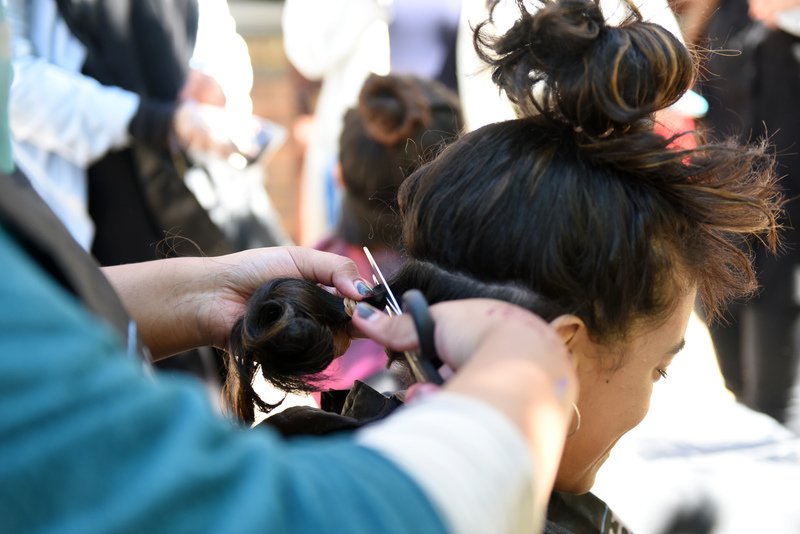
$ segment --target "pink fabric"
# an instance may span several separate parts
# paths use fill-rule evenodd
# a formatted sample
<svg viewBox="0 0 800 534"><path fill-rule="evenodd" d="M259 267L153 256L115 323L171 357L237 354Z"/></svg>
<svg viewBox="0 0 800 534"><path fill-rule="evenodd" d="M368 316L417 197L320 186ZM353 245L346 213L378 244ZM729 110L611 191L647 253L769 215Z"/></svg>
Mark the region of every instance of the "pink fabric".
<svg viewBox="0 0 800 534"><path fill-rule="evenodd" d="M693 131L695 127L695 122L692 118L668 109L661 112L657 115L657 121L655 127L655 131L663 137L668 138L676 134ZM696 143L693 135L690 133L677 138L670 146L670 148L679 149L691 149L696 147Z"/></svg>

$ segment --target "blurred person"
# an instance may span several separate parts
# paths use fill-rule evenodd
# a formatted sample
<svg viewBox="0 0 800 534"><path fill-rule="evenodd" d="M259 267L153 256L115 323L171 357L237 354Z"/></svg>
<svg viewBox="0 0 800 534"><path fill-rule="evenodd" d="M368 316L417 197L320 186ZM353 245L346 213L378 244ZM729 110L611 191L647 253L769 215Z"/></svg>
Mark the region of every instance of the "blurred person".
<svg viewBox="0 0 800 534"><path fill-rule="evenodd" d="M395 74L411 74L440 82L453 91L458 91L458 83L456 75L456 41L461 8L461 0L443 0L433 3L426 0L393 0L389 3L390 9L390 19L388 27L390 50L390 71Z"/></svg>
<svg viewBox="0 0 800 534"><path fill-rule="evenodd" d="M11 121L15 161L85 249L92 251L102 264L110 265L156 258L154 244L164 239L165 232L173 232L192 239L208 254L232 250L223 236L182 181L186 152L207 151L225 156L234 149L218 129L225 113L250 114L249 93L253 78L246 46L237 34L225 0L113 1L82 2L46 0L10 0L8 17L12 24L14 81L11 92ZM181 247L182 254L195 253L188 247Z"/></svg>
<svg viewBox="0 0 800 534"><path fill-rule="evenodd" d="M314 112L314 121L302 170L300 204L301 244L314 244L337 226L340 213L340 198L334 188L333 169L338 159L338 145L345 112L356 104L362 84L371 73L382 75L390 73L409 74L440 81L451 88L455 88L455 36L460 8L458 0L444 0L436 2L420 0L287 0L284 5L282 24L285 50L291 63L307 80L322 81Z"/></svg>
<svg viewBox="0 0 800 534"><path fill-rule="evenodd" d="M41 0L13 0L8 3L12 34L14 80L11 91L10 116L15 162L80 243L105 266L143 261L170 254L217 254L233 251L237 243L226 236L184 181L193 158L202 152L228 156L234 149L225 133L231 117L250 117L252 72L246 44L239 37L225 0L182 0L156 1L100 0L96 2ZM218 387L221 362L216 352L203 348L158 365L191 372Z"/></svg>
<svg viewBox="0 0 800 534"><path fill-rule="evenodd" d="M741 402L782 422L793 418L795 430L800 432L800 397L792 398L792 384L797 381L797 368L800 362L800 252L797 229L800 213L796 199L800 192L800 154L797 149L800 136L800 105L796 96L800 93L800 35L790 19L781 18L790 15L790 8L800 8L800 3L795 0L694 0L683 3L683 21L689 41L709 50L705 69L707 73L699 87L711 107L702 123L715 135L735 135L744 140L767 140L773 148L788 201L784 220L785 250L778 258L768 254L757 241L754 245L762 289L755 299L732 306L727 321L712 327L711 334L726 385ZM794 404L793 416L786 410Z"/></svg>

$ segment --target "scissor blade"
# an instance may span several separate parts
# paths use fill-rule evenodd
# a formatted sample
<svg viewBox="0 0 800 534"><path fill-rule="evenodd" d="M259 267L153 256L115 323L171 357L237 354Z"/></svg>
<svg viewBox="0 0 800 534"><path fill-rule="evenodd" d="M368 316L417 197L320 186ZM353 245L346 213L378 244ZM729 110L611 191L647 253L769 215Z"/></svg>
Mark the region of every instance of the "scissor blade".
<svg viewBox="0 0 800 534"><path fill-rule="evenodd" d="M366 245L363 249L374 272L379 278L382 285L386 288L388 299L388 305L397 315L401 315L402 311L393 293L381 271Z"/></svg>

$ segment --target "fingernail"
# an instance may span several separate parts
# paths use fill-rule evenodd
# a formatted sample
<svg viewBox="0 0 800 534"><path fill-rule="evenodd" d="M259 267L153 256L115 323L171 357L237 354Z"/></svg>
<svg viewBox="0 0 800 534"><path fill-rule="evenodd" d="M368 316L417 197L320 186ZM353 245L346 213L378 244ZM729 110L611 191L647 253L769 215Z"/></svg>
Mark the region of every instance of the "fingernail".
<svg viewBox="0 0 800 534"><path fill-rule="evenodd" d="M366 319L377 318L378 314L377 315L378 310L372 306L367 303L360 302L356 307L356 313L362 318Z"/></svg>
<svg viewBox="0 0 800 534"><path fill-rule="evenodd" d="M373 291L366 283L358 279L355 284L356 288L360 295L365 296L372 295Z"/></svg>

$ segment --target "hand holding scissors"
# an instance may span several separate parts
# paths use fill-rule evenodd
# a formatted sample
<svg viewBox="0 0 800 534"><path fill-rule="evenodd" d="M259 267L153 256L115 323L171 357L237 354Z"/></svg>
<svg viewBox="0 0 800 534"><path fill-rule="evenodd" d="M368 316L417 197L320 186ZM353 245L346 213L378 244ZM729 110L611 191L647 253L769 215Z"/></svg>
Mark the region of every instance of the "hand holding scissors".
<svg viewBox="0 0 800 534"><path fill-rule="evenodd" d="M442 364L436 352L434 340L434 324L424 295L418 290L409 290L402 297L403 306L401 308L390 287L367 247L363 248L373 270L373 281L384 288L386 292L387 302L386 308L389 315L402 315L405 311L411 315L420 341L418 351L405 351L404 353L414 376L417 382L429 382L439 385L445 382L437 370Z"/></svg>

